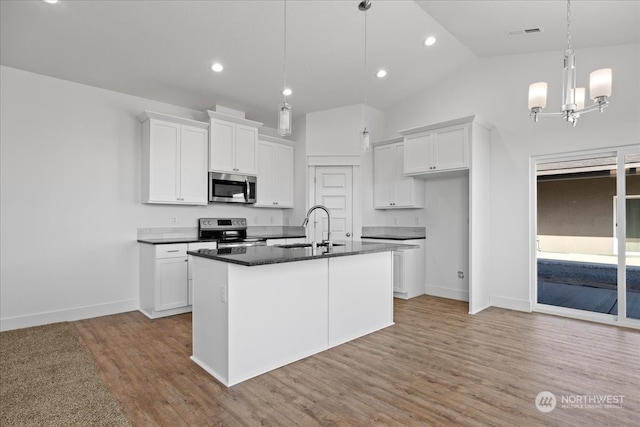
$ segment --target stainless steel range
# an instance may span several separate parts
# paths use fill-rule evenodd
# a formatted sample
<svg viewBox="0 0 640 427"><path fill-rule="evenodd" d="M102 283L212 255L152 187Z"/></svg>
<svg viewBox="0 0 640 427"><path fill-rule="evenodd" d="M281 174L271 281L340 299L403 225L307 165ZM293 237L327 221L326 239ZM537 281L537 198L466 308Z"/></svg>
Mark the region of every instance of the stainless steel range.
<svg viewBox="0 0 640 427"><path fill-rule="evenodd" d="M218 239L218 249L237 247L258 246L266 246L266 239L262 238L247 238L247 222L246 218L200 218L198 227L200 239Z"/></svg>

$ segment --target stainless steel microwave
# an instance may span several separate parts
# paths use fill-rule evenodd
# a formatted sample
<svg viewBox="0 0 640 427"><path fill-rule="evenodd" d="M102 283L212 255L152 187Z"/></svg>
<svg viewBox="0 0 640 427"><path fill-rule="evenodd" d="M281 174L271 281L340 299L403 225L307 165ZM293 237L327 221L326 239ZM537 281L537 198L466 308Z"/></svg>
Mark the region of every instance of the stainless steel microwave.
<svg viewBox="0 0 640 427"><path fill-rule="evenodd" d="M256 202L257 176L209 172L209 202L219 202L242 203L252 204Z"/></svg>

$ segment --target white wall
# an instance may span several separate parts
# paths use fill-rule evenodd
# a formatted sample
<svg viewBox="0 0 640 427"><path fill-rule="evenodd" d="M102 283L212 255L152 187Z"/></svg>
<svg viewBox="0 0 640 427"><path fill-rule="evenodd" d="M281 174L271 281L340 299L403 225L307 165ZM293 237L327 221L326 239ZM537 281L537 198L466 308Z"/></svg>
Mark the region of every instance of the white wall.
<svg viewBox="0 0 640 427"><path fill-rule="evenodd" d="M138 309L138 245L136 238L136 227L197 226L196 218L210 216L247 216L250 225L282 225L283 211L222 204L199 206L141 205L141 125L136 117L145 109L194 119L200 112L5 67L0 67L0 140L1 176L0 223L1 227L0 266L0 330ZM178 224L171 224L172 215L178 218Z"/></svg>
<svg viewBox="0 0 640 427"><path fill-rule="evenodd" d="M530 181L529 168L531 156L634 144L640 144L640 88L639 45L628 45L593 49L581 49L576 52L579 84L588 85L588 74L595 69L609 67L613 69L613 92L610 105L603 114L591 113L583 116L575 129L561 119L543 119L535 125L528 117L527 102L528 84L538 81L549 82L548 111L559 111L561 96L562 52L553 52L485 58L466 68L400 104L386 111L387 137L396 136L395 131L476 114L495 126L491 140L491 194L486 194L492 215L491 228L492 241L486 243L486 249L491 251L490 276L492 305L524 310L530 309L530 257L533 246L530 240L529 223L530 211L529 200ZM428 216L427 225L441 221L440 217ZM424 211L429 212L429 196Z"/></svg>

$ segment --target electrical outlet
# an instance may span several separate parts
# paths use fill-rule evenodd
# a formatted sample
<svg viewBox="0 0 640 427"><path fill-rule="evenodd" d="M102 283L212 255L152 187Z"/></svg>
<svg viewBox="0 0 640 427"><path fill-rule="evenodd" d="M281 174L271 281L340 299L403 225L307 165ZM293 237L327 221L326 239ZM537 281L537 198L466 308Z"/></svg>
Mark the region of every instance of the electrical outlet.
<svg viewBox="0 0 640 427"><path fill-rule="evenodd" d="M220 288L220 301L224 303L228 302L227 301L227 296L226 287L225 285L221 285Z"/></svg>
<svg viewBox="0 0 640 427"><path fill-rule="evenodd" d="M419 217L416 216L414 220L415 221L415 225L419 225Z"/></svg>
<svg viewBox="0 0 640 427"><path fill-rule="evenodd" d="M464 277L464 272L462 271L458 271L458 278L460 279L464 279L465 275Z"/></svg>
<svg viewBox="0 0 640 427"><path fill-rule="evenodd" d="M398 225L398 219L397 217L393 217L393 225Z"/></svg>
<svg viewBox="0 0 640 427"><path fill-rule="evenodd" d="M177 224L178 222L178 220L176 216L172 216L174 217L171 217L171 223L173 224Z"/></svg>

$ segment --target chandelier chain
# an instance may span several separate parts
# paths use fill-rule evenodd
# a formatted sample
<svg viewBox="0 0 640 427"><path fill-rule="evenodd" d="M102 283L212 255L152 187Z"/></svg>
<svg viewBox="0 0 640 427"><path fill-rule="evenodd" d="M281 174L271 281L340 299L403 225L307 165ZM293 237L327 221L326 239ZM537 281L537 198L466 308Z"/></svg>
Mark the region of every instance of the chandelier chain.
<svg viewBox="0 0 640 427"><path fill-rule="evenodd" d="M568 0L567 3L567 36L568 50L572 50L571 31L571 7L570 0Z"/></svg>

